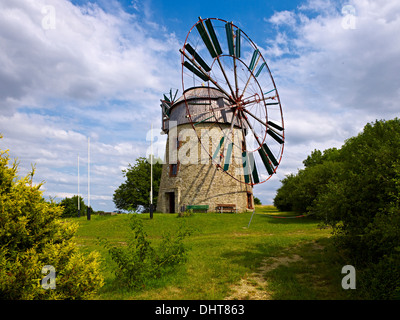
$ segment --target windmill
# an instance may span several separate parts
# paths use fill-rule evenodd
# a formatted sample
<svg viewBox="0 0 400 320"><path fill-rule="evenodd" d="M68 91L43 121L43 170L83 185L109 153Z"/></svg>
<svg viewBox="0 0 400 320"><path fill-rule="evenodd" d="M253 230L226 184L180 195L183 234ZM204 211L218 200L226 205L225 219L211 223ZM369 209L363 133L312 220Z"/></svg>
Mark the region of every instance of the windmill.
<svg viewBox="0 0 400 320"><path fill-rule="evenodd" d="M277 89L268 65L256 45L245 32L231 22L215 18L199 19L188 33L184 45L180 50L182 65L182 96L177 99L171 90L161 101L163 132L168 134L166 153L166 163L163 167L157 206L158 210L164 212L176 212L183 208L206 209L212 211L230 208L240 212L253 208L253 186L267 181L276 171L281 161L284 144L284 124L281 104ZM187 153L197 154L197 162L187 161Z"/></svg>

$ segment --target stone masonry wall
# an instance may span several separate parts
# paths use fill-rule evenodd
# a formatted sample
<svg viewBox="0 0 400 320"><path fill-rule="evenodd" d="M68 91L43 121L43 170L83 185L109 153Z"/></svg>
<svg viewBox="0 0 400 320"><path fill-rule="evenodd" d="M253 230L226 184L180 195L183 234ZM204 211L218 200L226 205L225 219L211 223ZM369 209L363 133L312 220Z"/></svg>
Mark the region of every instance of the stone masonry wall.
<svg viewBox="0 0 400 320"><path fill-rule="evenodd" d="M175 198L175 212L179 212L182 205L209 205L209 211L215 211L218 204L235 204L239 213L248 210L248 193L252 194L250 207L254 206L252 191L252 187L236 180L224 172L214 164L199 143L195 132L190 124L185 124L177 126L177 134L181 143L176 156L169 155L170 145L173 147L177 144L176 138L172 135L170 130L166 148L166 162L163 166L157 205L157 210L161 212L169 212L169 198L173 191ZM228 171L241 181L244 181L243 172L243 167L239 159L232 159L231 163ZM177 158L178 162L178 170L176 176L170 176L170 159L173 163L173 158ZM221 134L221 130L213 130L207 137L216 141L220 141L221 137L215 135ZM210 123L202 123L196 126L196 132L201 132L210 128ZM234 128L234 134L237 134L236 138L240 140L235 142L240 145L241 129ZM209 143L210 153L213 154L212 145L213 144ZM206 145L207 141L203 141L203 145ZM229 124L225 126L229 129ZM222 154L226 153L222 150Z"/></svg>

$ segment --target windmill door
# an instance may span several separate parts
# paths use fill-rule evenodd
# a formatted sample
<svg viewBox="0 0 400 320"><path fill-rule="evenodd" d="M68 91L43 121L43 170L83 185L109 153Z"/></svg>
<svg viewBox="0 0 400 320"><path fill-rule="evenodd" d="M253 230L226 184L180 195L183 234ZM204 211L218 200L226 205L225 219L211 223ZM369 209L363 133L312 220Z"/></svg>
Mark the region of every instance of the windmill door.
<svg viewBox="0 0 400 320"><path fill-rule="evenodd" d="M170 192L168 193L169 205L169 213L175 213L175 192Z"/></svg>

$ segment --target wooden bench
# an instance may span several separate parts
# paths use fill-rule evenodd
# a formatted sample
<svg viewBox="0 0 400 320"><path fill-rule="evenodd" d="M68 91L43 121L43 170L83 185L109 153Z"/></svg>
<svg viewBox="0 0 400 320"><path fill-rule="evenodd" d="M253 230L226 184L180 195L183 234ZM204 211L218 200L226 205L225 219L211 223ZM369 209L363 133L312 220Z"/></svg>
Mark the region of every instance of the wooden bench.
<svg viewBox="0 0 400 320"><path fill-rule="evenodd" d="M186 210L205 210L205 212L207 212L209 208L209 205L187 205L186 208Z"/></svg>
<svg viewBox="0 0 400 320"><path fill-rule="evenodd" d="M216 206L217 212L223 213L221 212L236 212L236 205L234 204L217 204L217 208Z"/></svg>

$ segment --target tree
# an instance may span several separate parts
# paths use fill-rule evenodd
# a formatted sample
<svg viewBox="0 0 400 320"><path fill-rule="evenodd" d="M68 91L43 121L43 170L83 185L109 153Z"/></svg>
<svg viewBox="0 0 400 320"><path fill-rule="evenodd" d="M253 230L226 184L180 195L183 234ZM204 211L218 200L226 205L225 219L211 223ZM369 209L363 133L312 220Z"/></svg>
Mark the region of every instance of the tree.
<svg viewBox="0 0 400 320"><path fill-rule="evenodd" d="M384 212L388 213L399 208L400 160L400 120L396 119L386 121L378 121L366 125L360 134L347 140L341 149L341 165L342 169L335 182L322 198L318 200L320 208L324 208L328 204L337 203L335 211L331 213L330 221L334 225L341 223L340 233L348 239L355 245L357 241L364 241L366 231L374 221L375 217ZM359 253L364 252L360 243ZM371 258L371 252L368 252L369 258Z"/></svg>
<svg viewBox="0 0 400 320"><path fill-rule="evenodd" d="M316 150L303 162L306 168L283 180L273 203L280 209L284 207L315 214L327 224L333 227L334 239L339 248L345 249L352 264L357 265L363 285L365 295L371 299L400 298L400 156L400 118L386 121L382 120L367 124L361 133L347 140L340 150L330 149L321 152Z"/></svg>
<svg viewBox="0 0 400 320"><path fill-rule="evenodd" d="M78 225L59 220L63 209L55 203L45 201L40 190L42 184L32 185L34 170L24 178L18 178L17 173L18 165L15 161L10 168L8 152L0 150L0 299L85 299L90 297L103 285L103 279L99 271L100 266L98 253L93 252L88 255L80 253L73 239ZM46 290L41 287L41 280L43 279L42 268L47 265L52 265L56 271L56 290Z"/></svg>
<svg viewBox="0 0 400 320"><path fill-rule="evenodd" d="M70 198L66 198L61 201L60 204L63 208L63 211L62 216L65 217L77 217L78 211L78 196L76 195ZM82 197L79 196L80 208L81 215L85 215L87 211L87 207Z"/></svg>
<svg viewBox="0 0 400 320"><path fill-rule="evenodd" d="M303 162L303 163L306 169L307 168L320 164L324 163L326 161L335 161L339 159L340 153L338 149L336 148L329 148L331 149L327 149L322 152L319 150L315 149Z"/></svg>
<svg viewBox="0 0 400 320"><path fill-rule="evenodd" d="M336 148L332 148L323 151L315 150L303 162L305 168L298 171L298 174L291 174L281 181L282 185L277 191L276 197L274 199L274 204L280 211L294 211L304 213L311 211L313 208L315 200L319 195L324 193L327 187L329 182L337 176L341 169L339 160L340 152Z"/></svg>
<svg viewBox="0 0 400 320"><path fill-rule="evenodd" d="M277 191L277 193L273 201L274 205L278 210L283 211L293 211L293 206L295 195L297 188L297 183L299 179L297 175L289 174L281 181L282 185Z"/></svg>
<svg viewBox="0 0 400 320"><path fill-rule="evenodd" d="M254 197L254 204L257 205L261 205L262 204L260 199L256 197Z"/></svg>
<svg viewBox="0 0 400 320"><path fill-rule="evenodd" d="M363 282L364 293L370 299L399 299L400 295L400 162L400 118L386 121L382 120L367 124L360 134L347 140L341 150L341 165L342 169L336 180L332 182L330 188L316 200L316 206L320 212L324 210L329 210L327 215L328 221L335 229L335 238L342 248L346 248L354 263L361 270L359 279Z"/></svg>
<svg viewBox="0 0 400 320"><path fill-rule="evenodd" d="M148 210L150 202L150 164L145 157L139 157L134 165L129 164L128 169L122 171L126 181L119 186L115 191L113 196L113 200L117 208L123 210L129 210L133 208L137 208L140 204ZM157 161L153 166L153 203L156 204L161 177L162 168L162 164Z"/></svg>

